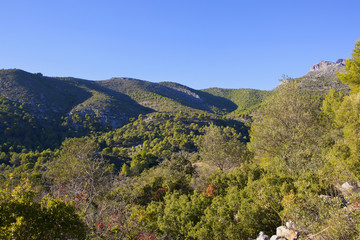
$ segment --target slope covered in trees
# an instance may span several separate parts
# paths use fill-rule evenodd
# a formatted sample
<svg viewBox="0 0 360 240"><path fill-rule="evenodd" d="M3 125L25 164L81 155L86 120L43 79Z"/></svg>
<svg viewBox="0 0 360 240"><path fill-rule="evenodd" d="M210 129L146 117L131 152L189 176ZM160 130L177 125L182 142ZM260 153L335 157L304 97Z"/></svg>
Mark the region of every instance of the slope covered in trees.
<svg viewBox="0 0 360 240"><path fill-rule="evenodd" d="M359 45L357 41L351 60L347 60L345 71L337 76L352 89L350 93L344 88L322 91L307 87L303 78L285 81L271 93L253 90L232 90L212 89L198 91L173 83L156 84L137 80L115 79L99 83L80 80L51 78L55 85L47 86L47 90L57 86L64 88L57 95L40 97L41 93L31 89L26 81L46 81L43 76L14 71L27 77L2 82L2 94L9 94L1 99L0 110L1 151L0 156L0 236L4 239L172 239L246 239L264 231L271 236L277 227L287 221L292 221L299 239L358 239L360 235L359 220L360 128ZM117 129L103 123L103 115L114 103L124 112L133 107L133 114L142 113ZM252 108L255 113L247 124L226 117L230 113L243 113ZM62 98L62 94L74 96L72 102L54 109L51 104ZM34 104L47 104L40 118L32 108ZM15 77L12 72L3 71L2 79ZM162 101L173 104L173 108L160 105ZM80 115L90 109L98 109L92 114ZM6 88L11 83L22 87ZM60 120L49 118L58 114Z"/></svg>
<svg viewBox="0 0 360 240"><path fill-rule="evenodd" d="M266 91L251 89L229 89L213 88L209 88L211 89L206 89L202 92L206 92L216 96L225 97L223 98L229 99L234 102L237 106L237 107L234 111L230 113L230 115L243 114L248 114L259 106L261 102L265 100L267 96L271 95L271 91Z"/></svg>
<svg viewBox="0 0 360 240"><path fill-rule="evenodd" d="M11 70L0 70L0 94L2 98L2 108L1 112L3 121L0 127L1 145L5 144L3 152L7 152L10 147L20 149L25 148L31 150L43 150L47 148L58 148L63 140L67 137L77 137L104 132L120 127L128 123L130 118L136 117L140 114L147 114L153 112L176 114L180 111L188 113L210 114L212 116L224 116L249 122L261 103L276 91L264 91L249 89L228 89L214 88L202 90L195 90L179 84L170 82L154 83L140 80L125 78L116 78L105 81L91 81L73 78L62 78L46 77L39 73L33 74L20 70L13 69ZM319 72L314 71L297 80L302 89L310 89L316 92L326 93L331 85L346 93L348 91L344 84L340 84L334 70L328 71L323 69ZM336 69L344 69L342 65ZM19 132L21 132L24 137L20 137Z"/></svg>

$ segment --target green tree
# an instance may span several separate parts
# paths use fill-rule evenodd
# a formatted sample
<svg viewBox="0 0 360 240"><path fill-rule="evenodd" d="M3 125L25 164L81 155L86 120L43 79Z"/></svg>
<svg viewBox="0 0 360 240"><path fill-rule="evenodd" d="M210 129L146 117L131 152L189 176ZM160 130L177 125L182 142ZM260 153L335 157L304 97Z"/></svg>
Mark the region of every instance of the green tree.
<svg viewBox="0 0 360 240"><path fill-rule="evenodd" d="M342 92L338 91L334 88L331 88L323 101L321 109L322 111L328 119L329 122L331 126L328 127L335 127L336 123L336 112L340 107L344 97L344 95Z"/></svg>
<svg viewBox="0 0 360 240"><path fill-rule="evenodd" d="M0 190L0 239L34 239L38 240L47 239L85 239L87 228L75 211L75 207L60 200L51 198L48 196L43 197L41 202L35 202L36 192L32 190L28 182L24 182L11 190Z"/></svg>
<svg viewBox="0 0 360 240"><path fill-rule="evenodd" d="M358 181L360 172L360 93L355 93L345 97L341 104L336 110L334 120L340 131L336 139L334 139L335 142L328 152L327 157L328 155L329 160L323 169L323 175L334 184L341 183L347 181Z"/></svg>
<svg viewBox="0 0 360 240"><path fill-rule="evenodd" d="M200 149L199 151L201 159L206 162L223 170L227 170L234 167L239 166L246 155L246 149L244 144L240 140L240 135L235 132L230 128L221 129L221 128L212 124L206 128L206 131L202 141L200 144Z"/></svg>
<svg viewBox="0 0 360 240"><path fill-rule="evenodd" d="M153 214L157 215L157 226L160 231L169 239L192 239L190 235L193 228L200 220L205 210L211 202L211 198L204 194L199 194L195 192L191 195L180 194L180 193L176 191L166 195L163 204L161 204L162 208L157 207L158 204L149 205L148 210L153 211L152 215Z"/></svg>
<svg viewBox="0 0 360 240"><path fill-rule="evenodd" d="M151 167L155 165L156 161L157 158L154 155L143 150L134 155L131 162L130 167L130 172L135 175L137 175L142 172L142 171Z"/></svg>
<svg viewBox="0 0 360 240"><path fill-rule="evenodd" d="M324 132L324 128L320 111L320 107L321 101L315 96L311 95L300 89L296 82L290 82L285 85L272 96L263 103L259 111L260 117L256 119L252 125L250 136L251 136L250 149L255 153L255 157L271 170L286 170L287 173L294 174L300 174L302 170L306 171L318 169L321 162L320 146L321 137Z"/></svg>
<svg viewBox="0 0 360 240"><path fill-rule="evenodd" d="M360 91L360 40L359 40L355 43L355 47L353 50L352 55L352 59L348 59L346 60L345 73L338 73L338 77L339 77L341 81L349 85L353 92L355 93Z"/></svg>
<svg viewBox="0 0 360 240"><path fill-rule="evenodd" d="M67 201L71 200L75 202L77 209L83 216L89 226L95 227L98 218L101 211L101 204L104 197L111 187L112 173L112 168L98 153L98 145L94 139L90 138L77 138L64 141L59 157L48 164L47 178L52 182L51 191L52 194Z"/></svg>
<svg viewBox="0 0 360 240"><path fill-rule="evenodd" d="M130 170L129 166L125 163L124 163L121 168L121 174L124 176L128 176L130 172Z"/></svg>

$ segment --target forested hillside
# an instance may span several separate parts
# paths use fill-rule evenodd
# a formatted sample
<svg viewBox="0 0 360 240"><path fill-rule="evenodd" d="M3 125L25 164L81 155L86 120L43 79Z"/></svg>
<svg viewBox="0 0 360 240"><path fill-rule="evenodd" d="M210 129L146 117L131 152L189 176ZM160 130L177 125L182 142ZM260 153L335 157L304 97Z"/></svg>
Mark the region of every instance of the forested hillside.
<svg viewBox="0 0 360 240"><path fill-rule="evenodd" d="M203 90L203 91L211 94L217 96L223 97L232 101L237 105L236 109L229 114L231 115L248 114L255 110L271 93L270 91L264 91L252 89L230 89L212 88Z"/></svg>
<svg viewBox="0 0 360 240"><path fill-rule="evenodd" d="M286 79L273 91L215 88L197 90L172 82L154 83L135 79L117 78L104 81L93 81L71 78L57 78L28 73L21 70L0 70L0 239L241 239L256 238L260 231L289 239L356 239L360 237L359 216L360 184L360 40L355 46L351 59L335 63L323 62L313 66L309 74L297 79ZM282 233L276 228L287 223Z"/></svg>

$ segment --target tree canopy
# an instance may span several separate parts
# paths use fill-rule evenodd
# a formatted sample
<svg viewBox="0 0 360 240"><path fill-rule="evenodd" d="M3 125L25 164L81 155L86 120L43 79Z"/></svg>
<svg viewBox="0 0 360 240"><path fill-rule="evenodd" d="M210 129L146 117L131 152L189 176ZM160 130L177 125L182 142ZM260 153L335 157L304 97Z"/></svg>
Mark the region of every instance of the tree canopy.
<svg viewBox="0 0 360 240"><path fill-rule="evenodd" d="M351 89L354 93L360 92L360 40L359 40L355 43L355 47L353 50L352 54L352 58L346 60L345 73L339 73L338 75L341 81L349 85Z"/></svg>

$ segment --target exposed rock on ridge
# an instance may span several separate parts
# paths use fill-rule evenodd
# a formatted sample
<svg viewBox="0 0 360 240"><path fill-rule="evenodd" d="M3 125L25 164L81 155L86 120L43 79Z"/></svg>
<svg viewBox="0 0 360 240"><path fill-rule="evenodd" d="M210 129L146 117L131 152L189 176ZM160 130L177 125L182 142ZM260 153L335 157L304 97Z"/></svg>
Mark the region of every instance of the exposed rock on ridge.
<svg viewBox="0 0 360 240"><path fill-rule="evenodd" d="M339 91L342 91L346 93L350 91L348 85L342 83L338 77L336 73L345 71L345 67L346 61L343 59L339 59L335 62L327 61L322 61L312 66L307 74L299 78L295 79L290 78L283 80L278 87L281 87L282 84L286 84L293 81L297 81L300 87L305 90L315 91L319 93L327 93L330 88L334 88Z"/></svg>
<svg viewBox="0 0 360 240"><path fill-rule="evenodd" d="M322 61L318 63L313 65L310 69L310 72L307 74L305 75L315 77L327 76L336 74L336 72L343 72L345 67L346 61L343 59L338 59L335 63L330 61Z"/></svg>

